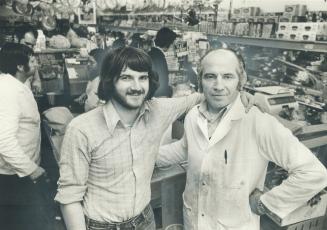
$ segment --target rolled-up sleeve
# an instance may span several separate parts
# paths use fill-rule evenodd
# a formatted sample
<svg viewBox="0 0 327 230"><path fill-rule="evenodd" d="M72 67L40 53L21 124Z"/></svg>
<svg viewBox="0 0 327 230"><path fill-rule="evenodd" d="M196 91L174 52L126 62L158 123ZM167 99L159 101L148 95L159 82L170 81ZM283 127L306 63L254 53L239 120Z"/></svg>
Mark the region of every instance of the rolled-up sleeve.
<svg viewBox="0 0 327 230"><path fill-rule="evenodd" d="M60 161L59 165L60 169L60 177L58 183L58 189L57 194L55 198L56 201L62 204L67 204L82 201L87 188L86 184L88 179L88 175L90 160L91 159L90 154L88 150L88 140L86 136L78 129L73 126L74 125L69 125L66 131L62 145L61 150Z"/></svg>

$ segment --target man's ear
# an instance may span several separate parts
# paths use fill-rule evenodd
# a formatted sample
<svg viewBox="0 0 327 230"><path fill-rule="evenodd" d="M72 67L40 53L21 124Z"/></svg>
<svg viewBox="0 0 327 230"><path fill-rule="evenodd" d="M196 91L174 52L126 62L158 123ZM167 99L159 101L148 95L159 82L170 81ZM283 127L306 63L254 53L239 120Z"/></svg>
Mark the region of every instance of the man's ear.
<svg viewBox="0 0 327 230"><path fill-rule="evenodd" d="M17 71L22 72L24 72L24 66L22 65L17 65Z"/></svg>

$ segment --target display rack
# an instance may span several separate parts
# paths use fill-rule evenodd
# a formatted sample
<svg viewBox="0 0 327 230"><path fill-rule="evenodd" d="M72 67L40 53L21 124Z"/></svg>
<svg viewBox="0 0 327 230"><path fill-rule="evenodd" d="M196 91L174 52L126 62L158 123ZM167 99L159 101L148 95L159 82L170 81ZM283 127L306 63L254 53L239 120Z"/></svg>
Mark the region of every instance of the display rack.
<svg viewBox="0 0 327 230"><path fill-rule="evenodd" d="M63 53L77 53L79 52L79 48L75 48L63 49L56 49L48 48L44 50L35 51L36 54L48 54Z"/></svg>
<svg viewBox="0 0 327 230"><path fill-rule="evenodd" d="M289 50L298 50L303 51L316 52L327 53L327 42L323 42L317 41L316 42L310 41L283 40L281 39L267 38L243 37L228 35L223 35L211 34L209 33L206 35L210 38L218 39L222 42L236 44L253 46L282 49ZM124 27L108 26L111 30L116 31L125 31L135 33L143 33L150 29L151 31L151 28L146 29L141 27Z"/></svg>

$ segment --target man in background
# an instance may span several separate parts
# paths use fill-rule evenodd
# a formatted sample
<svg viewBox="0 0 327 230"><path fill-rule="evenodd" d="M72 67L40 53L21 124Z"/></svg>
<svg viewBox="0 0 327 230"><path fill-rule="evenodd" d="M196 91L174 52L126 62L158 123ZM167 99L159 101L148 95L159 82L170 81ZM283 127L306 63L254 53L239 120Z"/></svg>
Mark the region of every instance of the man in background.
<svg viewBox="0 0 327 230"><path fill-rule="evenodd" d="M39 166L40 160L40 144L41 140L40 125L40 118L37 105L34 99L32 92L24 83L28 77L28 73L33 70L34 67L31 60L33 53L32 49L24 45L15 43L7 43L1 48L0 55L0 126L1 128L0 137L0 223L1 229L12 230L41 230L48 229L44 214L41 209L41 205L44 205L38 186L45 178L45 170Z"/></svg>
<svg viewBox="0 0 327 230"><path fill-rule="evenodd" d="M183 137L180 141L161 147L157 163L159 167L188 160L186 188L183 195L184 205L184 228L190 230L212 230L216 229L225 230L260 230L260 216L270 211L279 217L283 218L317 194L327 185L327 173L325 168L313 154L286 128L273 117L254 108L247 113L240 99L240 93L246 81L246 74L243 59L232 50L221 48L207 53L201 61L199 75L199 87L205 97L205 101L193 108L186 116L184 126L185 132ZM265 178L269 160L289 171L289 177L280 185L267 192L263 192Z"/></svg>
<svg viewBox="0 0 327 230"><path fill-rule="evenodd" d="M154 42L155 42L155 46L151 48L151 49L148 53L152 60L153 66L153 70L157 72L159 76L159 81L160 85L154 96L158 97L162 96L167 97L171 97L172 93L171 89L169 85L169 74L167 62L164 53L168 51L168 50L174 42L177 36L175 32L170 29L166 27L162 27L157 33Z"/></svg>
<svg viewBox="0 0 327 230"><path fill-rule="evenodd" d="M23 44L31 48L32 50L35 47L38 35L38 33L36 29L30 25L26 24L25 24L16 28L15 34L17 39L18 43ZM30 87L28 88L31 88L33 92L37 94L42 92L42 88L41 81L38 69L37 68L33 71L30 71L27 75L29 76L26 82L24 83ZM36 59L33 55L33 61L37 67L38 64Z"/></svg>

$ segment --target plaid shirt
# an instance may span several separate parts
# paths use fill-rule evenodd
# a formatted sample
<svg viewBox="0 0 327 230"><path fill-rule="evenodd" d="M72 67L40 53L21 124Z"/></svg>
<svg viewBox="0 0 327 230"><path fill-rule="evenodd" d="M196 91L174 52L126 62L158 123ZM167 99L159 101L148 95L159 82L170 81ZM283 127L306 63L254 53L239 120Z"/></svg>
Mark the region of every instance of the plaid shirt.
<svg viewBox="0 0 327 230"><path fill-rule="evenodd" d="M122 222L138 215L150 201L151 193L150 184L155 162L158 152L159 145L164 132L172 122L199 102L202 98L200 94L195 93L187 97L153 99L144 103L138 117L132 127L125 127L115 109L110 101L104 105L77 117L69 124L63 142L61 151L59 189L55 200L63 204L83 201L83 207L85 215L94 220L110 222Z"/></svg>

